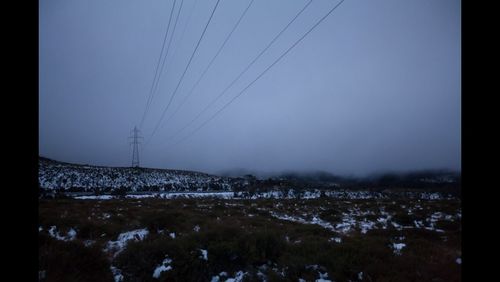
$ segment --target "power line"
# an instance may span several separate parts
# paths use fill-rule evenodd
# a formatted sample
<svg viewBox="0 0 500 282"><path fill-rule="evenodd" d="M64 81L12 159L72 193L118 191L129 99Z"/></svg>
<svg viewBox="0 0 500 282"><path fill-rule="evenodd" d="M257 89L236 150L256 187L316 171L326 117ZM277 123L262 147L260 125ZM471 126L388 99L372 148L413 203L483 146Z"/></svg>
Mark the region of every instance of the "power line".
<svg viewBox="0 0 500 282"><path fill-rule="evenodd" d="M181 0L181 2L177 11L176 17L175 20L170 37L164 57L162 58L162 62L160 70L156 79L154 82L151 94L148 100L148 104L147 105L146 110L141 121L140 128L142 128L143 122L145 118L145 117L149 111L151 103L152 103L153 97L156 92L158 88L159 82L164 69L165 63L167 60L170 48L174 34L175 34L176 28L184 0ZM174 0L174 4L172 10L172 12L176 9L174 9L176 1L177 0ZM172 16L171 12L170 18Z"/></svg>
<svg viewBox="0 0 500 282"><path fill-rule="evenodd" d="M156 93L164 67L167 60L168 52L170 48L173 38L173 37L175 34L176 29L179 17L182 9L183 3L185 1L181 0L181 3L177 12L176 17L173 28L173 31L169 40L168 46L167 48L167 52L162 63L161 69L160 70L160 74L155 86L154 92ZM167 69L167 73L168 71L170 69Z"/></svg>
<svg viewBox="0 0 500 282"><path fill-rule="evenodd" d="M189 14L185 24L178 41L179 43L178 45L177 43L177 48L174 49L172 55L173 58L175 58L179 47L180 41L181 43L184 37L185 33L185 32L192 16L194 8L196 5L198 1L199 0L195 0L194 4L192 6ZM168 67L166 73L171 70Z"/></svg>
<svg viewBox="0 0 500 282"><path fill-rule="evenodd" d="M193 4L190 9L190 11L181 33L178 40L179 43L177 44L175 49L173 49L172 57L175 58L179 49L179 46L183 39L187 28L192 17L193 12L198 1L199 0L195 0ZM171 69L167 69L167 73L169 70Z"/></svg>
<svg viewBox="0 0 500 282"><path fill-rule="evenodd" d="M172 16L175 6L176 0L174 0L171 10L167 26L163 40L161 51L158 59L152 84L149 93L148 99L146 105L145 110L141 119L140 126L138 127L142 128L143 123L147 112L149 108L152 98L154 85L157 78L158 72L164 49L166 41L168 35L168 31L170 27Z"/></svg>
<svg viewBox="0 0 500 282"><path fill-rule="evenodd" d="M270 69L275 65L286 55L300 42L313 30L325 19L338 7L345 1L341 0L335 6L318 21L303 35L292 45L281 55L269 66L251 82L244 88L234 97L228 102L220 109L216 112L207 120L198 127L184 138L174 144L174 146L184 141L193 135L203 127L209 122L214 119L217 115L229 106L235 100L243 94L246 90L266 73Z"/></svg>
<svg viewBox="0 0 500 282"><path fill-rule="evenodd" d="M275 42L289 27L305 10L312 2L312 0L309 0L306 4L292 19L268 44L238 75L225 89L188 123L174 134L170 139L174 138L197 120L214 104L242 77L250 68Z"/></svg>
<svg viewBox="0 0 500 282"><path fill-rule="evenodd" d="M167 61L168 55L173 38L174 37L178 21L182 8L184 0L181 0L178 11L177 12L174 24L170 38L167 46L167 50L163 59L159 74L155 86L153 90L153 96L156 91L157 91L160 80L164 69L165 63Z"/></svg>
<svg viewBox="0 0 500 282"><path fill-rule="evenodd" d="M164 109L160 118L160 119L156 125L149 139L150 141L152 137L153 137L162 121L166 112L168 109L181 83L185 75L200 44L211 21L220 1L221 0L217 0L217 1L211 13L210 17L207 22L199 39L194 50L193 51L187 64L180 78L172 95L171 96L169 101L167 105Z"/></svg>
<svg viewBox="0 0 500 282"><path fill-rule="evenodd" d="M231 37L234 32L237 28L249 9L254 1L255 0L250 0L249 3L233 27L229 34L228 34L216 53L212 58L209 63L200 76L188 93L184 98L176 109L163 124L163 125L169 122L172 118L180 109L194 91L212 65L223 49Z"/></svg>

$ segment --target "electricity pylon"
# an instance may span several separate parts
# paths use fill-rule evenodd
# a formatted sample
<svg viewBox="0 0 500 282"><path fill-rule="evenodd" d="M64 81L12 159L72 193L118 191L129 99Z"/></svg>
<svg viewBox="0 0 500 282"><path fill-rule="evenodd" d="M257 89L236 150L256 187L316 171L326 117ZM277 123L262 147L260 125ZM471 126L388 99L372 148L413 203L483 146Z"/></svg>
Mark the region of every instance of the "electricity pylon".
<svg viewBox="0 0 500 282"><path fill-rule="evenodd" d="M135 126L131 133L134 134L128 138L134 140L129 143L133 145L132 163L132 167L139 167L140 164L139 159L139 153L138 146L140 142L139 143L139 139L144 138L139 136L139 131Z"/></svg>

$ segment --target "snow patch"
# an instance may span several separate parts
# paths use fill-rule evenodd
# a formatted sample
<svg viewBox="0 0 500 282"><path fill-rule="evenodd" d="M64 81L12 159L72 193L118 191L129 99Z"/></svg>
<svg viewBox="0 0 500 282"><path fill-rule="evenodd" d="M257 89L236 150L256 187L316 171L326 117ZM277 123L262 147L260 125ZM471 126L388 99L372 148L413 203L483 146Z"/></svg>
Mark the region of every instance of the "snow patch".
<svg viewBox="0 0 500 282"><path fill-rule="evenodd" d="M401 255L401 251L405 246L406 248L406 244L404 243L393 243L392 247L394 251L395 254L397 255Z"/></svg>
<svg viewBox="0 0 500 282"><path fill-rule="evenodd" d="M200 249L201 254L200 258L206 261L208 261L208 251L203 249Z"/></svg>
<svg viewBox="0 0 500 282"><path fill-rule="evenodd" d="M121 272L121 270L113 266L110 266L111 271L115 282L122 282L124 278Z"/></svg>
<svg viewBox="0 0 500 282"><path fill-rule="evenodd" d="M56 226L51 226L49 230L48 231L50 236L58 240L67 241L71 241L75 239L77 234L77 232L72 228L68 231L66 236L61 236L59 232L57 230Z"/></svg>
<svg viewBox="0 0 500 282"><path fill-rule="evenodd" d="M105 251L114 253L114 257L115 256L123 250L126 246L128 242L128 241L132 240L139 241L144 240L144 239L149 233L148 229L143 228L145 229L138 229L119 234L117 241L109 241L106 246L104 250Z"/></svg>
<svg viewBox="0 0 500 282"><path fill-rule="evenodd" d="M234 278L229 278L225 281L228 282L239 282L243 281L244 275L248 274L242 271L238 271L235 276Z"/></svg>
<svg viewBox="0 0 500 282"><path fill-rule="evenodd" d="M370 230L374 228L375 224L375 222L368 221L365 219L358 225L360 225L361 231L362 234L366 234L368 230Z"/></svg>
<svg viewBox="0 0 500 282"><path fill-rule="evenodd" d="M168 258L168 256L166 256L166 257L161 264L157 266L153 273L152 277L158 279L161 275L162 272L166 272L171 270L173 268L169 265L172 263L172 259Z"/></svg>
<svg viewBox="0 0 500 282"><path fill-rule="evenodd" d="M331 280L327 279L328 277L328 273L325 272L325 273L318 272L319 276L320 276L319 279L314 280L317 282L334 282Z"/></svg>
<svg viewBox="0 0 500 282"><path fill-rule="evenodd" d="M337 243L341 243L342 241L343 240L339 237L333 237L328 240L331 242L332 242L332 241Z"/></svg>

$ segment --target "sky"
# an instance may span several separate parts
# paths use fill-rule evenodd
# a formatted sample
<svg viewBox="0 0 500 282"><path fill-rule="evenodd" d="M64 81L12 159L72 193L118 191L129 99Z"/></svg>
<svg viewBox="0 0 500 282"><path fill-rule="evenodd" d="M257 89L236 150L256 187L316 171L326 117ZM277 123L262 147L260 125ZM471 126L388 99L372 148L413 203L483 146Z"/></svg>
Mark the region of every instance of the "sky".
<svg viewBox="0 0 500 282"><path fill-rule="evenodd" d="M238 26L197 86L190 92L251 0L220 0L196 51L195 47L218 0L176 0L164 51L164 55L172 35L171 44L148 111L141 126L174 0L39 0L39 154L60 161L110 166L130 166L132 161L131 130L137 125L143 138L139 148L140 165L144 167L182 169L216 173L238 169L267 172L320 170L338 174L364 175L375 172L438 169L461 170L461 2L453 0L346 0L281 59L245 90L241 92L332 8L339 0L313 0L297 18L227 91L223 92L309 1L305 0L254 0ZM182 6L173 34L173 28L181 2ZM222 92L222 97L202 112Z"/></svg>

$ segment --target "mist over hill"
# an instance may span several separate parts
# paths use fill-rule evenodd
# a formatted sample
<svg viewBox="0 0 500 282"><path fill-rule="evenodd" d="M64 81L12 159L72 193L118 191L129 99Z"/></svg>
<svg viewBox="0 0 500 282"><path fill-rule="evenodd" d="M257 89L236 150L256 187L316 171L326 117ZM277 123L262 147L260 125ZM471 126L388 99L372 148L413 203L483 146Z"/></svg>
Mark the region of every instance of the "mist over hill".
<svg viewBox="0 0 500 282"><path fill-rule="evenodd" d="M252 176L259 180L279 180L292 182L296 184L307 185L318 185L335 186L347 188L365 187L369 188L424 188L449 187L460 187L461 181L461 172L443 169L434 169L413 171L401 172L380 172L361 177L359 176L352 176L340 175L324 171L288 171L267 173L243 169L221 172L220 175L231 177L237 177Z"/></svg>
<svg viewBox="0 0 500 282"><path fill-rule="evenodd" d="M184 192L188 191L205 192L223 191L230 192L258 192L294 189L295 190L335 190L342 189L375 191L394 190L415 190L445 192L460 196L461 184L461 173L442 170L430 170L401 173L383 173L364 177L342 176L323 171L303 172L296 172L290 171L279 173L260 174L254 175L250 170L237 170L219 175L213 175L200 172L166 169L121 167L109 167L67 163L40 157L39 162L39 186L41 191L78 192L111 193L152 192Z"/></svg>

